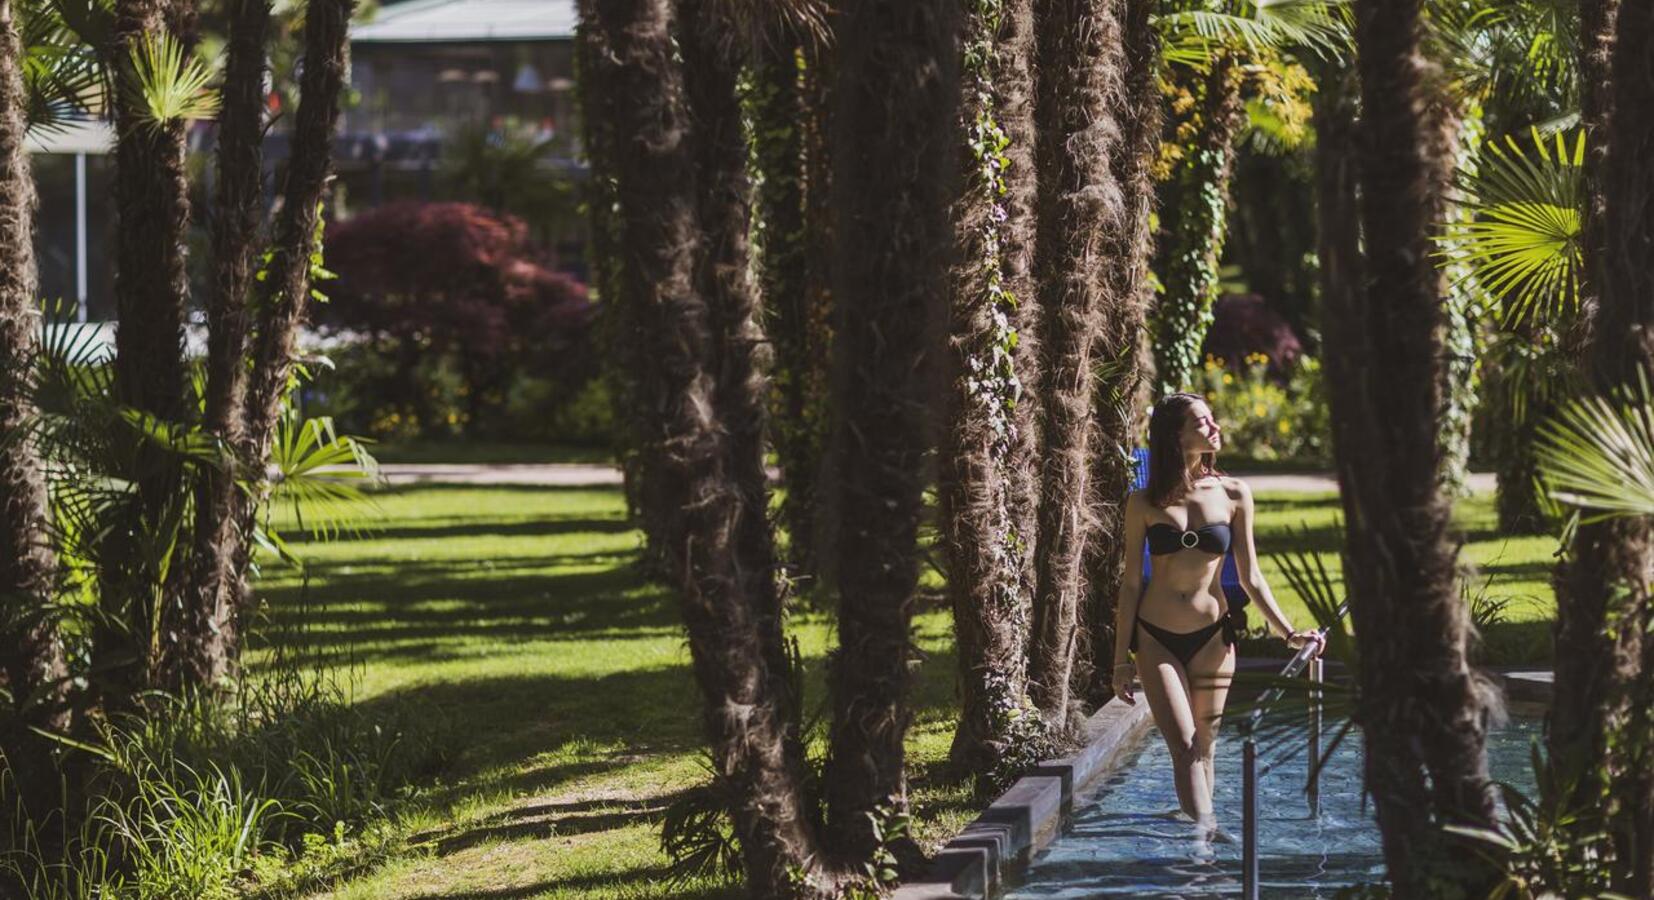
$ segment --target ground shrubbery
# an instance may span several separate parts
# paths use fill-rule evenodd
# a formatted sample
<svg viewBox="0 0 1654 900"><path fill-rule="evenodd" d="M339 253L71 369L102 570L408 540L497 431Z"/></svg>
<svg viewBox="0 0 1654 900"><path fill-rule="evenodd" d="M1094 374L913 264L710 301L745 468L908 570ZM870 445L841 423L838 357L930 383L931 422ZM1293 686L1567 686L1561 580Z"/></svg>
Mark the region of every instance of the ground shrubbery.
<svg viewBox="0 0 1654 900"><path fill-rule="evenodd" d="M40 900L119 897L216 899L220 897L291 895L371 859L392 834L386 823L394 804L440 771L451 757L452 735L430 711L406 703L369 711L351 703L333 675L284 667L247 681L237 696L150 697L146 711L95 726L95 737L64 749L66 765L91 768L88 794L49 814L23 808L8 782L0 791L7 815L0 875Z"/></svg>
<svg viewBox="0 0 1654 900"><path fill-rule="evenodd" d="M1210 355L1205 361L1196 390L1205 396L1224 430L1225 446L1224 458L1228 461L1290 462L1323 467L1330 459L1330 428L1318 361L1310 357L1300 358L1283 381L1269 374L1269 358L1257 352L1246 357L1238 367Z"/></svg>
<svg viewBox="0 0 1654 900"><path fill-rule="evenodd" d="M325 287L332 301L318 311L318 326L326 337L334 370L320 377L308 402L334 416L349 428L377 438L400 439L465 437L578 444L608 444L610 418L592 340L593 307L582 284L539 264L524 222L468 203L398 203L374 209L332 226L327 233L327 265L340 276Z"/></svg>

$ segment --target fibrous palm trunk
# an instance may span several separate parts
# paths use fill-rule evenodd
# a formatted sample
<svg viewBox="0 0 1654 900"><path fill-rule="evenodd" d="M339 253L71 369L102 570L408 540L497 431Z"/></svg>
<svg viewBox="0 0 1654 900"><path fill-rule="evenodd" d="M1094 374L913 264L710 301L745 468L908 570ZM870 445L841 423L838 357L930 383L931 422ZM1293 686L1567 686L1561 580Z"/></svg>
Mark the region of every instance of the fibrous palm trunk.
<svg viewBox="0 0 1654 900"><path fill-rule="evenodd" d="M1096 383L1094 376L1095 353L1104 311L1117 309L1126 298L1115 297L1103 275L1114 236L1127 230L1130 217L1115 170L1115 155L1122 152L1125 66L1120 0L1040 0L1036 5L1036 120L1040 131L1035 266L1045 361L1040 389L1044 422L1041 491L1035 561L1037 576L1029 673L1031 698L1051 723L1062 728L1067 721L1087 539L1095 526L1091 508L1090 477Z"/></svg>
<svg viewBox="0 0 1654 900"><path fill-rule="evenodd" d="M1646 517L1624 517L1580 525L1558 579L1556 695L1548 725L1553 757L1583 775L1576 802L1601 813L1607 834L1606 863L1611 888L1635 897L1654 892L1654 622L1654 524ZM1590 313L1586 375L1597 390L1610 393L1654 372L1654 172L1646 163L1654 149L1654 10L1644 3L1604 2L1582 3L1584 117L1589 143L1596 149L1586 168L1589 204L1584 235L1587 309Z"/></svg>
<svg viewBox="0 0 1654 900"><path fill-rule="evenodd" d="M777 396L773 425L775 450L785 489L780 516L789 534L788 562L793 578L810 580L817 572L816 544L818 478L824 441L824 329L817 297L811 293L808 200L812 186L809 168L810 109L806 105L809 78L820 76L814 70L822 49L804 45L790 34L776 34L756 42L750 94L755 165L763 175L756 206L762 225L760 281L769 317L768 330L774 349L772 376Z"/></svg>
<svg viewBox="0 0 1654 900"><path fill-rule="evenodd" d="M1430 79L1434 73L1420 53L1421 3L1357 3L1362 115L1359 126L1361 215L1367 254L1364 285L1328 299L1327 318L1341 320L1328 334L1327 356L1339 360L1330 375L1337 464L1348 526L1347 573L1353 622L1361 657L1357 718L1366 740L1365 771L1383 839L1387 869L1398 896L1430 896L1443 854L1454 843L1440 830L1443 824L1487 825L1493 814L1484 750L1488 714L1482 688L1466 661L1467 613L1455 587L1456 547L1449 537L1451 506L1441 487L1437 418L1445 392L1443 277L1432 260L1431 229L1442 217L1446 189L1441 158L1452 149ZM1475 865L1453 867L1449 876L1473 892L1489 888L1488 873Z"/></svg>
<svg viewBox="0 0 1654 900"><path fill-rule="evenodd" d="M616 443L629 516L639 525L643 536L642 568L653 576L664 576L665 565L660 503L647 495L652 486L659 487L659 447L652 444L651 410L648 399L654 389L648 381L654 369L644 349L643 320L636 314L638 306L623 295L626 283L620 270L619 231L613 97L609 86L617 62L600 27L584 17L577 28L575 49L582 122L589 176L587 202L591 233L589 260L600 304L600 336L608 363L604 375L612 390L612 405L617 423Z"/></svg>
<svg viewBox="0 0 1654 900"><path fill-rule="evenodd" d="M36 195L25 141L27 126L20 32L14 0L0 0L0 679L13 701L0 715L0 751L12 773L10 789L24 791L24 808L42 816L55 792L48 746L31 728L62 732L67 723L64 692L66 668L62 646L48 612L55 596L56 559L47 535L47 485L43 465L31 433L35 415L28 382L40 319L33 241Z"/></svg>
<svg viewBox="0 0 1654 900"><path fill-rule="evenodd" d="M939 456L940 519L961 675L962 709L950 756L956 768L981 775L991 774L1008 756L1036 750L1040 744L1037 714L1026 702L1026 653L1032 586L1032 483L1035 425L1028 387L1036 381L1033 332L1037 323L1035 298L1027 292L1034 188L1031 101L1032 0L987 1L968 6L959 125L968 147L953 208L956 246L945 349L946 413Z"/></svg>
<svg viewBox="0 0 1654 900"><path fill-rule="evenodd" d="M745 159L733 63L718 50L710 13L698 3L684 3L674 42L672 6L665 0L582 0L582 25L608 60L603 88L610 103L621 300L632 305L656 373L649 381L661 477L644 497L660 504L667 564L682 603L696 679L705 701L704 721L717 772L739 837L750 890L757 896L792 896L789 871L806 869L817 854L813 817L802 795L802 760L781 637L781 605L769 528L759 439L767 386L754 362L759 343L756 297L746 279Z"/></svg>
<svg viewBox="0 0 1654 900"><path fill-rule="evenodd" d="M911 618L930 420L927 361L934 310L939 310L952 234L947 215L956 148L952 128L957 105L956 7L952 0L851 0L840 13L833 138L835 352L832 504L835 514L832 572L839 595L839 646L830 676L834 710L826 788L829 834L837 851L861 859L875 846L871 815L881 803L906 806L903 741L909 717L907 698Z"/></svg>
<svg viewBox="0 0 1654 900"><path fill-rule="evenodd" d="M1156 373L1162 394L1190 389L1200 366L1200 351L1211 322L1219 288L1218 268L1228 230L1228 211L1236 139L1245 116L1241 98L1241 71L1232 54L1222 53L1200 81L1199 129L1192 147L1177 172L1176 202L1168 209L1164 229L1166 233L1164 290L1155 312Z"/></svg>
<svg viewBox="0 0 1654 900"><path fill-rule="evenodd" d="M115 104L116 305L118 320L113 380L118 401L165 422L179 422L191 413L185 399L184 322L189 291L185 254L190 215L185 154L184 120L154 121L134 89L138 76L132 53L145 41L173 34L166 24L179 16L169 0L116 0L114 43L108 52L122 89ZM171 532L182 511L177 486L182 474L176 459L147 442L135 441L131 461L137 501L107 539L100 591L102 609L93 633L102 697L115 708L129 703L137 689L156 680L165 650L157 624L166 589L153 536Z"/></svg>
<svg viewBox="0 0 1654 900"><path fill-rule="evenodd" d="M1129 452L1139 444L1143 407L1140 388L1143 377L1140 350L1151 287L1147 279L1151 249L1150 219L1155 197L1152 170L1160 143L1161 101L1158 85L1160 50L1151 0L1125 0L1123 21L1126 61L1123 139L1112 168L1122 193L1126 217L1120 228L1107 236L1105 281L1109 303L1104 306L1094 352L1098 381L1096 388L1097 448L1092 454L1091 476L1096 497L1096 525L1087 547L1087 601L1082 621L1089 647L1083 679L1075 679L1075 688L1099 703L1112 694L1115 608L1124 565L1137 565L1137 560L1125 561L1123 507L1136 473Z"/></svg>
<svg viewBox="0 0 1654 900"><path fill-rule="evenodd" d="M268 0L238 0L229 9L230 33L217 140L217 199L212 235L214 283L206 303L209 333L204 426L228 447L244 447L246 435L244 420L248 370L245 357L252 328L252 299L263 210L262 152L265 63L271 8ZM244 589L245 537L239 533L243 500L237 479L246 475L233 463L226 470L209 470L197 490L195 531L188 578L177 606L179 644L169 659L171 686L214 685L233 674L239 609Z"/></svg>

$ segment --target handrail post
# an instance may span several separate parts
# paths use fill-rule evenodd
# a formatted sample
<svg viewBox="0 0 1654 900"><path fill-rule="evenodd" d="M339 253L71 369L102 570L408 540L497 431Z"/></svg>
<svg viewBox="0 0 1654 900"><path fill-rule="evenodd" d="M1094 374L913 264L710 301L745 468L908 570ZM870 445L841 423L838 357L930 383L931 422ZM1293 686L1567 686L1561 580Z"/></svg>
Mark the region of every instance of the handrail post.
<svg viewBox="0 0 1654 900"><path fill-rule="evenodd" d="M1307 672L1310 683L1309 730L1309 775L1307 787L1309 813L1312 818L1318 817L1320 809L1319 794L1319 782L1320 772L1317 766L1320 753L1320 739L1322 728L1322 701L1323 661L1318 656L1309 662Z"/></svg>
<svg viewBox="0 0 1654 900"><path fill-rule="evenodd" d="M1245 900L1259 900L1259 867L1256 753L1256 744L1249 732L1243 744L1243 764L1242 895Z"/></svg>

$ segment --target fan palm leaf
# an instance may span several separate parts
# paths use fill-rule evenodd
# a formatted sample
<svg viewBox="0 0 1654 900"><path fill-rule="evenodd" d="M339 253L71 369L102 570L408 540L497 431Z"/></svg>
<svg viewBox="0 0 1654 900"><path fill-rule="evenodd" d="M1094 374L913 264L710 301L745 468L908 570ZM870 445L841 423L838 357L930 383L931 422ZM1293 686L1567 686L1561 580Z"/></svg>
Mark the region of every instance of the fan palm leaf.
<svg viewBox="0 0 1654 900"><path fill-rule="evenodd" d="M1349 44L1348 3L1344 0L1258 0L1232 4L1230 9L1198 9L1167 12L1156 17L1156 26L1162 35L1164 59L1169 63L1204 68L1219 49L1232 49L1255 55L1274 49L1293 47L1308 49L1322 56L1337 56Z"/></svg>
<svg viewBox="0 0 1654 900"><path fill-rule="evenodd" d="M185 49L182 43L171 35L145 33L131 51L132 74L127 83L130 103L145 112L145 121L153 127L176 121L209 118L217 113L220 97L207 86L213 77L211 68Z"/></svg>
<svg viewBox="0 0 1654 900"><path fill-rule="evenodd" d="M1622 515L1654 515L1654 400L1645 374L1635 384L1616 391L1611 398L1595 394L1570 401L1539 427L1536 455L1542 479L1551 497L1586 514L1587 521Z"/></svg>
<svg viewBox="0 0 1654 900"><path fill-rule="evenodd" d="M1475 172L1461 176L1459 185L1469 217L1441 224L1439 259L1446 265L1463 265L1466 279L1496 303L1505 326L1552 325L1577 308L1582 257L1581 238L1582 168L1586 146L1583 131L1570 138L1562 133L1548 138L1533 130L1529 147L1509 136L1501 143L1490 143Z"/></svg>
<svg viewBox="0 0 1654 900"><path fill-rule="evenodd" d="M280 420L270 462L274 477L270 501L290 503L301 526L317 538L331 538L345 531L354 533L361 529L365 512L372 510L372 502L364 487L378 479L377 463L359 439L338 435L330 418L302 419L290 412Z"/></svg>

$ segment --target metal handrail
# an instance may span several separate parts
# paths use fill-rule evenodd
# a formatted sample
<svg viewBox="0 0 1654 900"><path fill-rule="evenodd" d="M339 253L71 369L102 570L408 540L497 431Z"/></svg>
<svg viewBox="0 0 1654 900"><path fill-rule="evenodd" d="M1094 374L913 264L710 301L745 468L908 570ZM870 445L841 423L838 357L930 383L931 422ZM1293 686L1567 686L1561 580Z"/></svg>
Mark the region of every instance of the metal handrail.
<svg viewBox="0 0 1654 900"><path fill-rule="evenodd" d="M1284 685L1277 684L1261 694L1248 718L1243 724L1243 776L1242 895L1245 900L1259 900L1259 877L1257 783L1261 774L1257 768L1257 751L1254 734L1269 706L1284 693ZM1280 672L1281 679L1292 678L1307 669L1312 686L1310 690L1310 713L1311 725L1309 738L1311 763L1307 791L1311 815L1319 815L1318 769L1313 762L1319 757L1319 736L1321 728L1321 685L1323 678L1323 661L1313 654L1318 644L1312 643L1299 650ZM1336 620L1341 620L1347 612L1348 603L1344 602L1337 610ZM1324 626L1316 631L1324 639L1331 626Z"/></svg>

